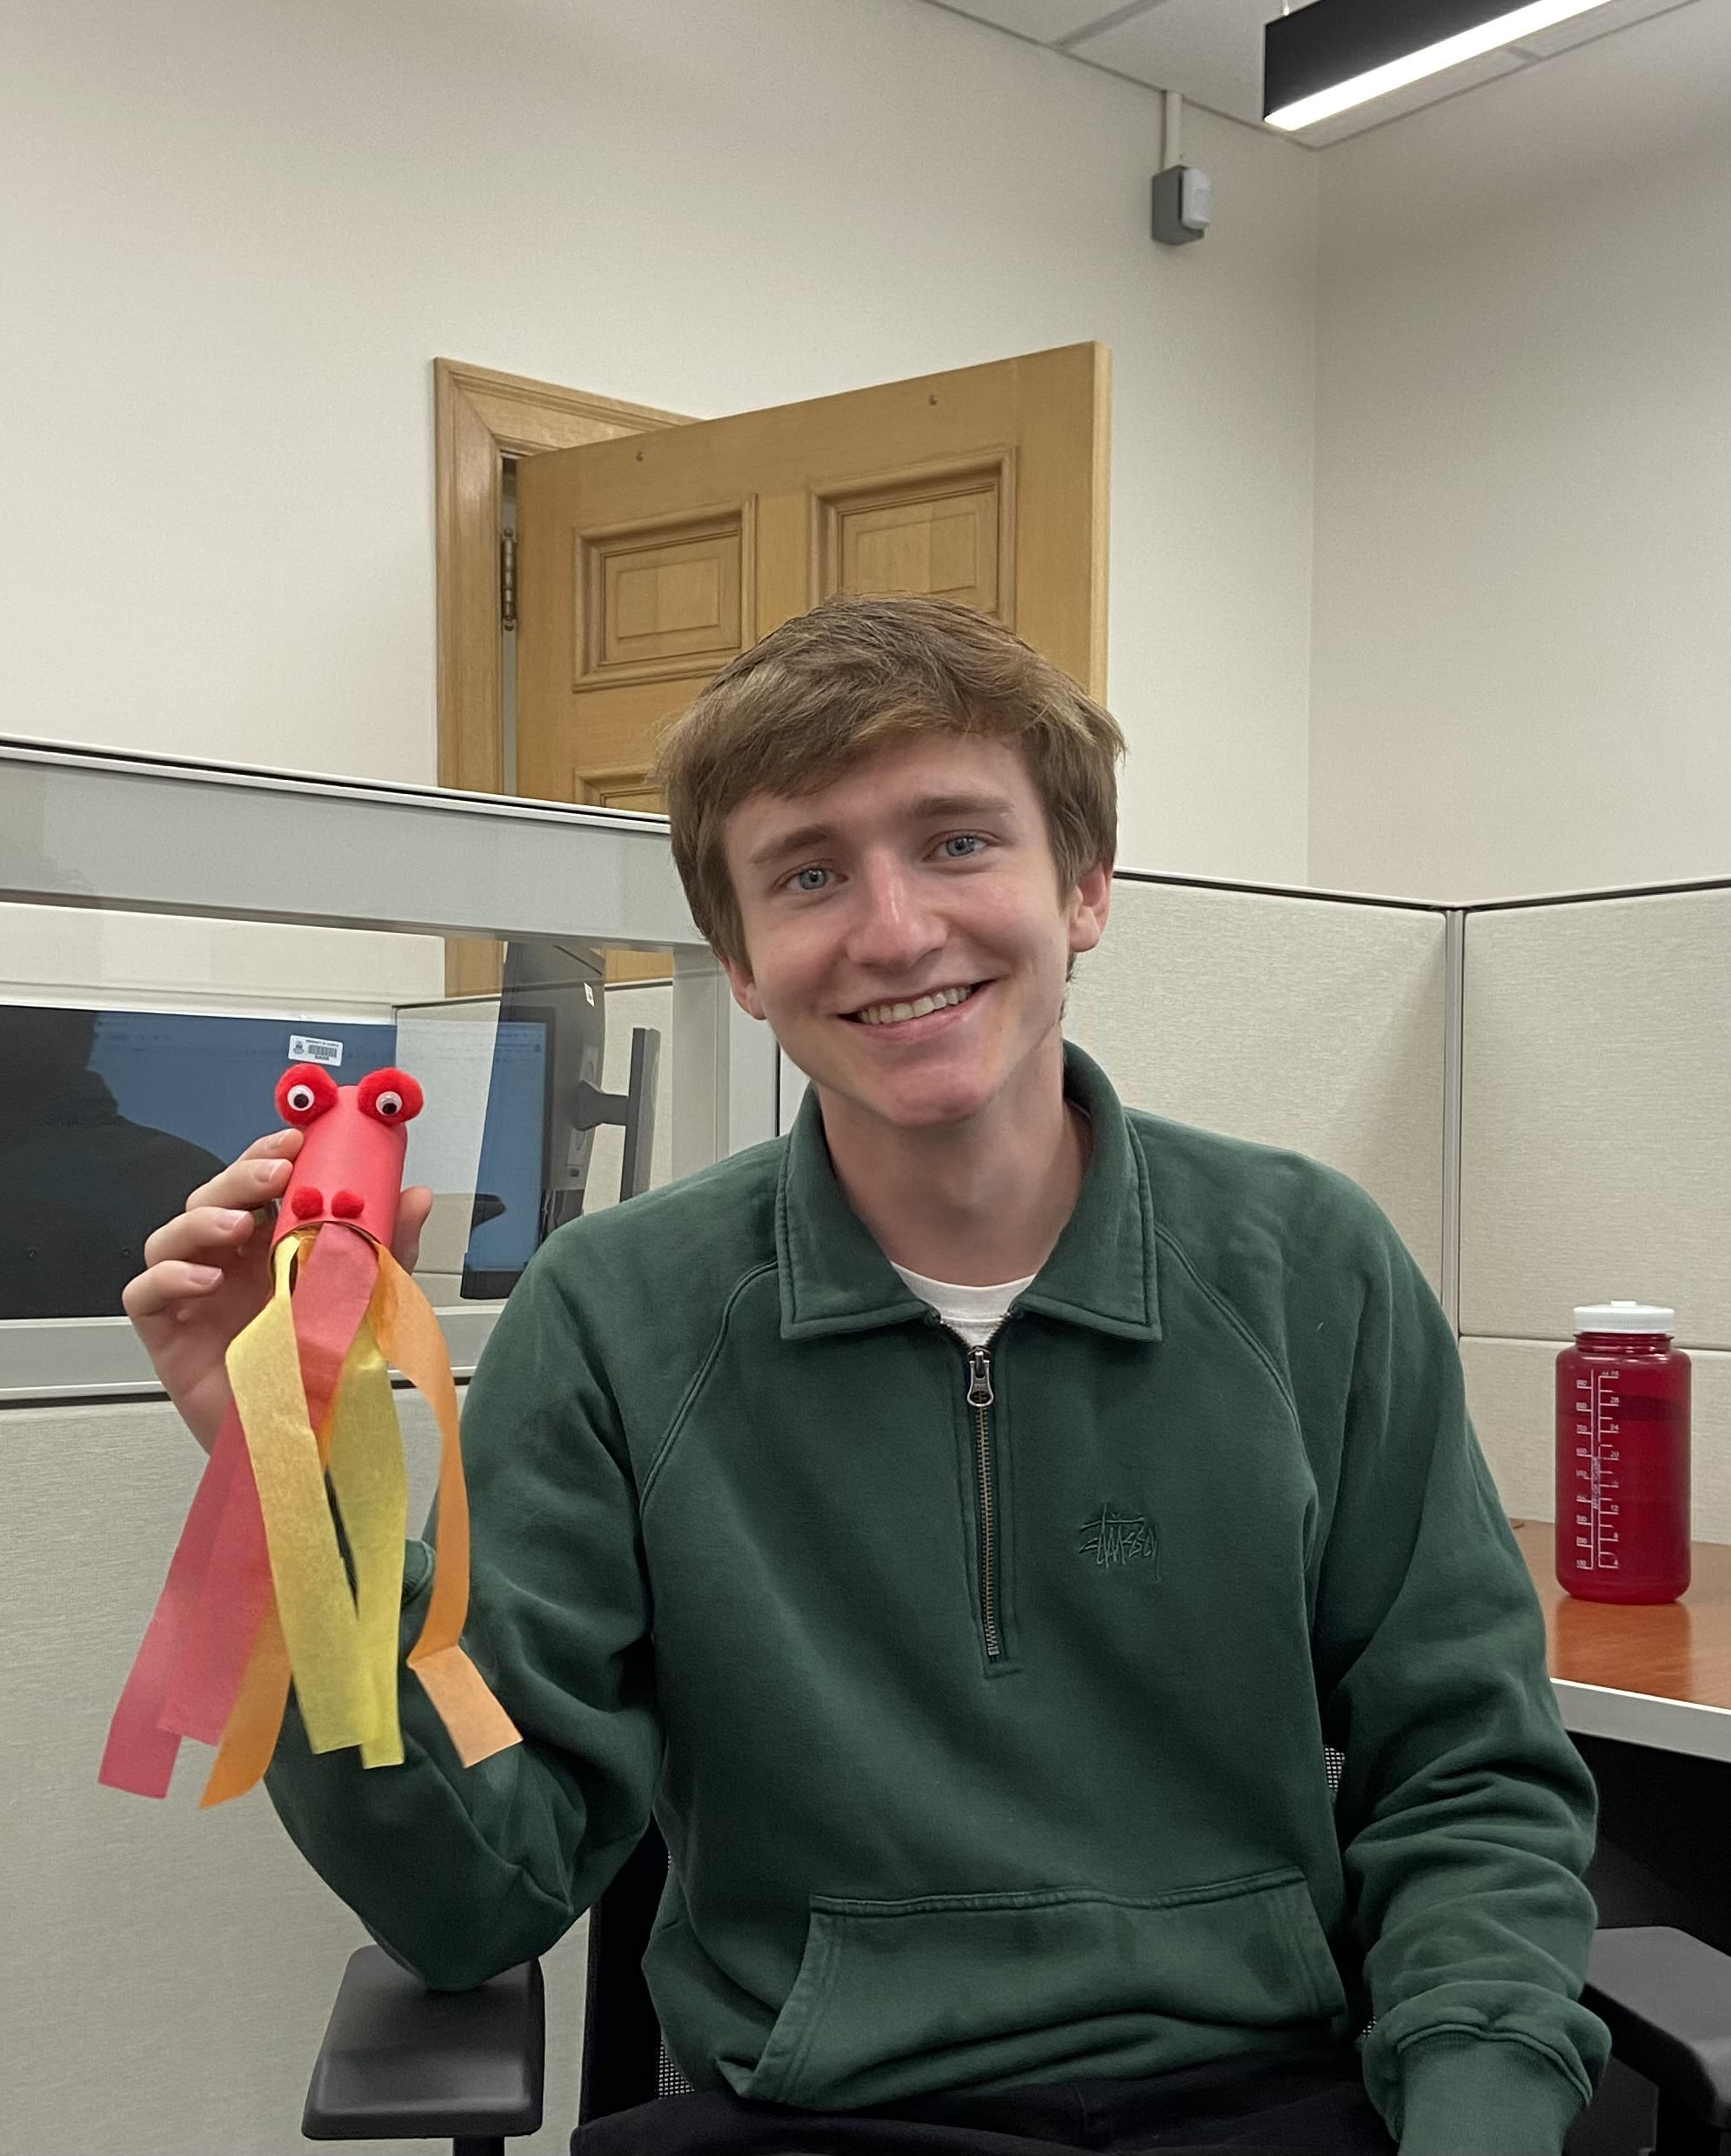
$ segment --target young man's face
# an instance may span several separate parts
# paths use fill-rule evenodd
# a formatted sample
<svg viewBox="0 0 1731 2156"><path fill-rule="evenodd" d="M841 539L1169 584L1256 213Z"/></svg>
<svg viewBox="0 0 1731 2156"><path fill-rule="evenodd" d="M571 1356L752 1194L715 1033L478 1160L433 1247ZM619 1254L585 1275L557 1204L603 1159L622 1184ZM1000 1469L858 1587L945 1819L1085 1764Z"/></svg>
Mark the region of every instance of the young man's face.
<svg viewBox="0 0 1731 2156"><path fill-rule="evenodd" d="M1110 904L1109 871L1096 867L1074 891L1060 894L1039 797L1018 750L1000 742L937 735L885 747L809 796L752 795L728 817L724 840L750 963L726 966L734 995L745 1010L768 1021L784 1050L826 1097L884 1125L910 1130L968 1120L1051 1069L1069 958L1098 943ZM896 1018L892 1008L938 995L941 1006Z"/></svg>

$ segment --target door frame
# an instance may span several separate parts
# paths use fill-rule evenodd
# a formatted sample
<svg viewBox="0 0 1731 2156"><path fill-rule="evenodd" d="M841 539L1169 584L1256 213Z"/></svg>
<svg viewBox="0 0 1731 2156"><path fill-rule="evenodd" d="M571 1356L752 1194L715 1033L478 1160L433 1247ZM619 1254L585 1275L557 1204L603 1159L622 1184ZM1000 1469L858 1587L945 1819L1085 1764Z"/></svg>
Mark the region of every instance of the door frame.
<svg viewBox="0 0 1731 2156"><path fill-rule="evenodd" d="M433 361L436 502L437 770L439 786L497 794L504 786L500 572L503 458L576 447L625 435L690 422L691 417L440 357Z"/></svg>

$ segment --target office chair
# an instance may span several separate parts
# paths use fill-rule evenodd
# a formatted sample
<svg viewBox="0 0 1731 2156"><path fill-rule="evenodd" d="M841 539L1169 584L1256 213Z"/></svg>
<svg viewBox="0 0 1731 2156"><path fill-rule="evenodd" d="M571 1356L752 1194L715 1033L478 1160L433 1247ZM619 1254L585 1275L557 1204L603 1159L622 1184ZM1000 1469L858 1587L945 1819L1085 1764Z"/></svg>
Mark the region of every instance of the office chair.
<svg viewBox="0 0 1731 2156"><path fill-rule="evenodd" d="M505 2156L506 2138L536 2132L542 2121L544 2001L538 1963L523 1964L471 1993L431 1993L375 1946L351 1957L312 2076L302 2128L310 2139L450 2138L454 2156ZM1731 2156L1731 1958L1678 1929L1642 1926L1600 1931L1592 1947L1585 2000L1611 2027L1614 2058L1657 2088L1656 2137L1649 2145L1639 2117L1627 2124L1606 2113L1630 2107L1627 2086L1605 2089L1570 2137L1585 2156ZM653 1826L591 1914L579 2123L686 2090L689 2086L666 2053L640 1966L667 1869L665 1850Z"/></svg>

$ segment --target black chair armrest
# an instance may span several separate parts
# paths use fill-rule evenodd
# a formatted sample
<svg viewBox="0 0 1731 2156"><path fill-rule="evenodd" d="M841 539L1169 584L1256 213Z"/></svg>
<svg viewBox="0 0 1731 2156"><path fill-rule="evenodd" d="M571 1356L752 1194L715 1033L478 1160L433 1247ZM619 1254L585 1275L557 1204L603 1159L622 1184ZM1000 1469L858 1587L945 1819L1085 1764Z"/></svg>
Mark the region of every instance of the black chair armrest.
<svg viewBox="0 0 1731 2156"><path fill-rule="evenodd" d="M1716 2130L1731 2129L1731 1959L1684 1932L1667 1927L1634 1927L1598 1931L1590 1952L1584 2002L1609 2026L1616 2057L1657 2086L1662 2096Z"/></svg>
<svg viewBox="0 0 1731 2156"><path fill-rule="evenodd" d="M542 2124L545 2056L545 2001L539 1963L527 1962L467 1992L430 1992L376 1946L357 1950L348 1962L310 2084L301 2131L311 2139L440 2137L460 2140L531 2133Z"/></svg>

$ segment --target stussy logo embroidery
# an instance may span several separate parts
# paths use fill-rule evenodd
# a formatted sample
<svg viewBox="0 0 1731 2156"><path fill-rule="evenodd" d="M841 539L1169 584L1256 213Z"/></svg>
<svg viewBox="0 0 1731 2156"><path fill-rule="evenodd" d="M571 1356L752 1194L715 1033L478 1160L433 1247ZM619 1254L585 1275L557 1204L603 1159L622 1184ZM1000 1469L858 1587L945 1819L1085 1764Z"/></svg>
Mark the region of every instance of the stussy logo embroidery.
<svg viewBox="0 0 1731 2156"><path fill-rule="evenodd" d="M1102 1567L1140 1562L1158 1562L1158 1537L1146 1515L1124 1515L1106 1505L1079 1530L1078 1552Z"/></svg>

